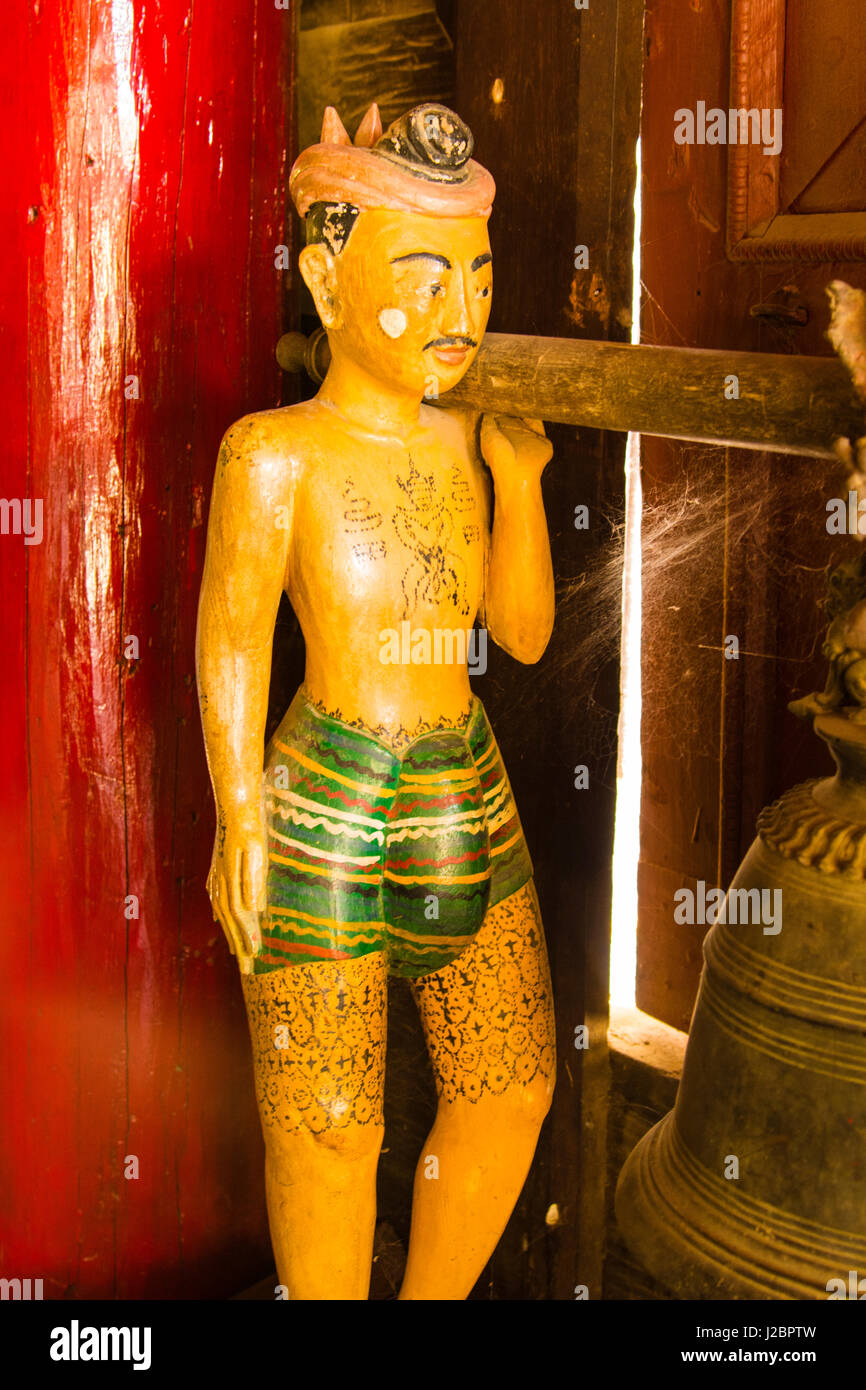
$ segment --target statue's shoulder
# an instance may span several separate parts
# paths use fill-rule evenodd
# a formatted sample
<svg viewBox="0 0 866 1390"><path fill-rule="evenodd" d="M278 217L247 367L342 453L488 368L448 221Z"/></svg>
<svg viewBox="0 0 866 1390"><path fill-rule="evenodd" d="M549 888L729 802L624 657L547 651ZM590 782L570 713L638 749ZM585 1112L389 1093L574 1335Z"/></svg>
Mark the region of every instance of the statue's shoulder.
<svg viewBox="0 0 866 1390"><path fill-rule="evenodd" d="M296 405L253 412L241 417L226 430L220 445L218 467L231 473L236 471L241 464L244 472L253 471L262 475L263 480L278 471L296 477L303 464L308 442L314 429L309 401Z"/></svg>
<svg viewBox="0 0 866 1390"><path fill-rule="evenodd" d="M233 451L248 454L260 453L273 446L286 447L301 443L311 427L313 418L312 402L305 401L295 405L268 409L247 414L239 418L226 430L223 440Z"/></svg>
<svg viewBox="0 0 866 1390"><path fill-rule="evenodd" d="M439 433L445 443L466 454L471 462L477 455L478 423L481 417L481 412L466 407L438 404L434 406L423 405L422 410L426 422Z"/></svg>

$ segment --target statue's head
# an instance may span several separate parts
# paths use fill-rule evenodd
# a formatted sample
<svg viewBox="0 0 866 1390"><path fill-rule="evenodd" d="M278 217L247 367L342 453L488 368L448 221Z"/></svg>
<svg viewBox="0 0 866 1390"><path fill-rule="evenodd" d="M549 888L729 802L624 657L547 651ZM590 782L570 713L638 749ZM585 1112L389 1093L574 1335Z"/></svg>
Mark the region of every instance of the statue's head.
<svg viewBox="0 0 866 1390"><path fill-rule="evenodd" d="M420 106L392 124L383 135L377 106L370 107L352 143L334 108L327 109L320 143L305 150L291 169L290 191L306 227L306 243L299 264L336 357L340 353L381 381L433 396L455 385L472 361L487 325L491 301L492 267L487 225L496 188L490 174L471 158L473 137L459 117L441 105Z"/></svg>

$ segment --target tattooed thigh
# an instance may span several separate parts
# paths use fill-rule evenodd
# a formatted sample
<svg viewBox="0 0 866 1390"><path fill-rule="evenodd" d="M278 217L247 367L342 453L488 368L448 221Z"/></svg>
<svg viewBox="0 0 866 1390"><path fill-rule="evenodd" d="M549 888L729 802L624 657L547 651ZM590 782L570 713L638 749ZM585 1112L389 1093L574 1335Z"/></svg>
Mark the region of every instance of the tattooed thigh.
<svg viewBox="0 0 866 1390"><path fill-rule="evenodd" d="M241 977L253 1047L257 1101L266 1142L271 1131L282 1133L305 1130L317 1135L333 1130L368 1124L382 1125L387 1009L385 956L378 951L350 961L291 965L281 970Z"/></svg>
<svg viewBox="0 0 866 1390"><path fill-rule="evenodd" d="M459 958L438 972L413 981L412 988L421 1016L440 1098L453 1101L461 1097L475 1102L485 1094L501 1095L512 1086L525 1086L541 1075L552 1087L555 1074L554 1018L549 967L537 896L531 882L489 910L475 939Z"/></svg>

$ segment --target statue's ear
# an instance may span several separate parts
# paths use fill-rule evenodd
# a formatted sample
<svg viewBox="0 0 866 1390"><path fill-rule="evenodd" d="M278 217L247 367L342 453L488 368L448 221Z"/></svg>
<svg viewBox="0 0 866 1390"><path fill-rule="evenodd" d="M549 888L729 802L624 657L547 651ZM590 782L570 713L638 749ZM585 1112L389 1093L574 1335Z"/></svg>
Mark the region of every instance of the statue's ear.
<svg viewBox="0 0 866 1390"><path fill-rule="evenodd" d="M320 319L326 330L341 327L342 315L337 288L337 277L335 259L329 249L324 244L313 244L304 247L299 256L299 266L303 277L312 295Z"/></svg>

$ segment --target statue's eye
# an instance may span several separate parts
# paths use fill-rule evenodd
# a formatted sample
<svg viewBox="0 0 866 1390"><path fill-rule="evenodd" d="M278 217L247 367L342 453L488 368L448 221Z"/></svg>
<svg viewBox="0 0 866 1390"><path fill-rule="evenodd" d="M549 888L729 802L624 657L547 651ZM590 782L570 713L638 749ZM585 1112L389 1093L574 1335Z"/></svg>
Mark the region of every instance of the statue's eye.
<svg viewBox="0 0 866 1390"><path fill-rule="evenodd" d="M489 297L490 293L490 286L488 285L479 291L479 297Z"/></svg>
<svg viewBox="0 0 866 1390"><path fill-rule="evenodd" d="M445 286L442 284L437 282L431 286L431 297L436 297L445 292Z"/></svg>

